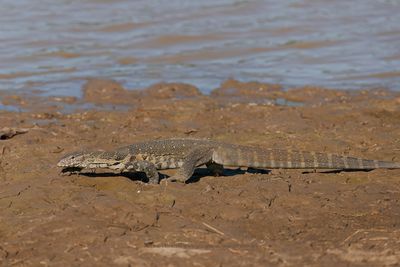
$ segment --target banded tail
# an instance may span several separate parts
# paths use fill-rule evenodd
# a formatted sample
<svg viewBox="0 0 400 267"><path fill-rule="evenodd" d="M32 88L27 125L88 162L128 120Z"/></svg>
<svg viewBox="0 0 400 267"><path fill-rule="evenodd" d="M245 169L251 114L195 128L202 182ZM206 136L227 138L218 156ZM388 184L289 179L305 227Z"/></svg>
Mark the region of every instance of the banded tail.
<svg viewBox="0 0 400 267"><path fill-rule="evenodd" d="M354 170L379 169L400 169L400 163L385 161L372 160L354 157L343 156L327 153L310 152L272 149L262 149L253 147L237 146L223 146L215 149L213 156L213 162L227 166L238 166L243 167L266 168L300 169L350 169Z"/></svg>

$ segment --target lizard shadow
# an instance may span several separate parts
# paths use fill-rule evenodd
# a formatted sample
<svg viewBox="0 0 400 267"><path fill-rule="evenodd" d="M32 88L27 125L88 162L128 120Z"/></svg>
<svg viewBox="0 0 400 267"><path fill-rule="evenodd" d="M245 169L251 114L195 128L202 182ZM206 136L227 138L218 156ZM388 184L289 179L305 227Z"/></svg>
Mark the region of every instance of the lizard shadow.
<svg viewBox="0 0 400 267"><path fill-rule="evenodd" d="M375 169L336 169L334 170L330 170L318 171L318 173L325 174L335 174L345 172L369 172ZM302 174L306 174L315 173L317 172L314 170L310 171L303 171Z"/></svg>
<svg viewBox="0 0 400 267"><path fill-rule="evenodd" d="M247 170L243 170L239 168L233 169L223 169L223 172L221 176L228 176L226 177L242 174L248 173L259 174L269 174L273 171L270 169L264 169L248 167ZM193 176L185 183L193 183L197 182L202 178L207 176L214 175L206 168L197 168L194 173ZM367 169L363 170L359 169L336 169L334 170L328 170L318 171L318 173L325 174L332 174L346 172L369 172L373 170L374 169ZM302 174L306 174L315 173L314 169L313 171L303 171Z"/></svg>
<svg viewBox="0 0 400 267"><path fill-rule="evenodd" d="M124 177L129 179L132 181L137 181L148 182L149 180L144 172L135 172L117 173L109 172L93 173L90 172L86 173L80 173L80 175L93 178L98 177ZM221 176L228 177L247 173L262 174L268 174L272 171L268 169L262 169L252 168L248 167L246 171L239 168L233 169L228 169L224 168ZM188 183L194 183L200 181L203 177L210 176L215 176L209 169L205 168L196 168L195 172L190 179L185 182ZM347 170L339 169L336 170L330 170L320 171L317 173L326 174L331 174L345 172L368 172L374 169L361 170L357 169L349 169ZM160 181L170 177L167 175L159 172ZM315 169L310 171L303 171L302 174L308 174L315 173Z"/></svg>
<svg viewBox="0 0 400 267"><path fill-rule="evenodd" d="M80 175L93 178L100 177L124 177L129 179L132 181L137 181L148 182L149 180L144 172L126 172L122 173L104 172L82 172L78 174ZM247 170L243 170L239 168L233 169L225 169L224 167L223 172L220 176L228 177L231 176L248 173L268 174L272 171L264 169L247 168ZM202 178L208 176L214 176L210 170L206 168L196 168L196 169L193 175L186 183L191 183L198 182ZM170 177L167 175L159 172L160 181ZM68 172L74 169L68 169L61 172Z"/></svg>
<svg viewBox="0 0 400 267"><path fill-rule="evenodd" d="M111 177L109 178L118 177L123 177L127 178L132 181L137 181L148 182L148 178L146 177L145 173L140 172L124 173L116 173L108 172L105 172L101 173L80 173L79 175L92 178L103 177ZM162 179L164 175L160 174L160 179Z"/></svg>
<svg viewBox="0 0 400 267"><path fill-rule="evenodd" d="M246 169L248 170L243 170L239 168L234 169L230 169L224 168L222 173L220 176L224 177L228 177L247 173L270 174L271 170L264 169L248 168ZM209 169L205 168L196 168L196 169L193 175L190 179L185 182L188 183L193 183L197 182L202 178L208 176L215 176Z"/></svg>

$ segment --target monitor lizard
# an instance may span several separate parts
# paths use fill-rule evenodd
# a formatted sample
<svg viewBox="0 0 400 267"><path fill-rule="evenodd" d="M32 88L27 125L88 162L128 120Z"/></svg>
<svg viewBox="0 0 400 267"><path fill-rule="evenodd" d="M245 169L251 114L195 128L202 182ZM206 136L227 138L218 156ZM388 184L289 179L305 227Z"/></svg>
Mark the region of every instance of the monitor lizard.
<svg viewBox="0 0 400 267"><path fill-rule="evenodd" d="M390 169L400 169L400 163L395 162L372 160L354 157L335 155L336 154L288 150L272 149L232 144L204 139L183 139L170 139L141 142L119 148L113 151L100 151L78 152L67 155L60 160L57 165L63 168L63 172L80 173L86 170L106 169L117 173L134 172L144 172L151 183L159 183L159 177L158 170L179 168L176 174L167 179L172 181L185 182L192 176L196 167L204 165L216 174L221 174L224 166L239 167L297 169L322 169L365 170L385 168Z"/></svg>

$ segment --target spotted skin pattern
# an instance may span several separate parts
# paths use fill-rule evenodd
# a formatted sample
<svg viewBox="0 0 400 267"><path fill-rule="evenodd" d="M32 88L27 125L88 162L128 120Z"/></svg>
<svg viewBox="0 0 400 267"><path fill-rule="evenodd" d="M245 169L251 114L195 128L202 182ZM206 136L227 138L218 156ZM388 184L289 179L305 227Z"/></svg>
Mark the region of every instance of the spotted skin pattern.
<svg viewBox="0 0 400 267"><path fill-rule="evenodd" d="M327 153L310 152L290 150L269 149L252 146L244 146L203 139L164 139L137 143L111 151L78 152L67 155L59 161L58 166L65 169L75 168L78 173L85 169L105 168L117 172L144 172L149 179L149 183L159 183L158 170L179 168L175 175L168 179L172 181L186 182L193 174L195 168L205 164L210 169L216 173L220 173L223 166L263 168L302 169L323 169L364 170L385 168L390 169L400 169L400 163L365 159L354 157L343 156Z"/></svg>

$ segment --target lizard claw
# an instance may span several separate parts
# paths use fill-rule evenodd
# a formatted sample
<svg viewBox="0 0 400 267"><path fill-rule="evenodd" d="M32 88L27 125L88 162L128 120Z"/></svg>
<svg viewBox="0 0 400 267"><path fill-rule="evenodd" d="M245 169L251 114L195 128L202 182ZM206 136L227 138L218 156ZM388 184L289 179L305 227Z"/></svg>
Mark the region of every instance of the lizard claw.
<svg viewBox="0 0 400 267"><path fill-rule="evenodd" d="M178 175L174 175L172 176L171 176L166 179L165 178L166 182L174 182L185 183L187 179L185 177Z"/></svg>
<svg viewBox="0 0 400 267"><path fill-rule="evenodd" d="M70 172L64 172L62 171L58 174L61 176L70 176L74 173Z"/></svg>

